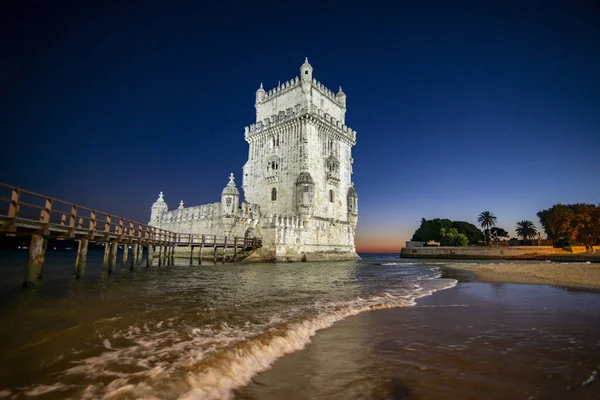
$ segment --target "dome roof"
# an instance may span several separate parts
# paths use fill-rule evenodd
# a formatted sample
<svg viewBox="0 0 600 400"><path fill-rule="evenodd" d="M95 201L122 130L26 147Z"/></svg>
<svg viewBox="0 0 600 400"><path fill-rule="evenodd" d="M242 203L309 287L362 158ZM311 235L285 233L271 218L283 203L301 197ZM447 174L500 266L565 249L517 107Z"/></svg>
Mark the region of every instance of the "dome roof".
<svg viewBox="0 0 600 400"><path fill-rule="evenodd" d="M314 184L314 181L309 172L301 172L296 181L296 184Z"/></svg>
<svg viewBox="0 0 600 400"><path fill-rule="evenodd" d="M231 173L229 178L229 182L222 192L222 196L229 195L235 196L239 196L239 192L236 186L234 181L234 177L233 173Z"/></svg>
<svg viewBox="0 0 600 400"><path fill-rule="evenodd" d="M167 203L164 201L163 196L163 192L161 191L158 198L153 204L152 208L168 208Z"/></svg>

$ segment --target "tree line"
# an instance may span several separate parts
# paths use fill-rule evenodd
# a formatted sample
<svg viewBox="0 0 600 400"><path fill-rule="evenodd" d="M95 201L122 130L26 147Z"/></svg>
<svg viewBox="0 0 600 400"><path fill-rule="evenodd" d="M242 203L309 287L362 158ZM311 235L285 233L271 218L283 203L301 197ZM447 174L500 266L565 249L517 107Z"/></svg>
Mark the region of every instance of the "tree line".
<svg viewBox="0 0 600 400"><path fill-rule="evenodd" d="M547 210L543 210L537 213L540 223L548 238L552 240L555 246L560 247L575 244L598 245L600 240L600 206L581 204L557 204ZM454 221L438 218L430 220L423 218L420 226L415 232L411 240L424 242L433 241L438 242L443 246L465 246L482 242L487 245L494 241L506 239L510 236L507 231L497 226L497 217L490 211L482 211L476 219L483 231L473 224L463 221ZM540 236L533 222L529 220L524 220L516 222L515 231L518 236L524 240L536 239Z"/></svg>
<svg viewBox="0 0 600 400"><path fill-rule="evenodd" d="M577 204L557 204L549 209L538 212L537 215L543 228L547 235L553 242L555 246L560 247L576 244L591 245L600 245L600 206L589 204L579 203Z"/></svg>

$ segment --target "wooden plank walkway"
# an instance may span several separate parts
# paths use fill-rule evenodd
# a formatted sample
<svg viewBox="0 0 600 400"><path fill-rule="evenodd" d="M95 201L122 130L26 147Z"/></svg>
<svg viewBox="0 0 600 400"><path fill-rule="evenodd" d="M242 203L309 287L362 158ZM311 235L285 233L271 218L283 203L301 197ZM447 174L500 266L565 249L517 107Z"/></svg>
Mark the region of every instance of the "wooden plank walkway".
<svg viewBox="0 0 600 400"><path fill-rule="evenodd" d="M155 256L158 260L158 266L174 264L175 248L186 247L190 250L190 263L193 263L194 249L199 248L199 261L201 265L204 248L212 248L214 253L213 260L217 260L218 249L222 249L222 261L225 262L227 249L233 249L232 261L240 254L262 247L260 239L171 232L107 213L9 185L0 182L0 234L19 236L31 236L27 269L24 286L34 286L40 279L45 256L45 251L48 238L77 240L79 244L75 270L76 279L82 277L85 270L89 242L105 242L104 264L108 266L109 274L114 270L119 245L123 245L124 251L122 262L124 266L129 265L132 270L143 261L144 248L147 255L146 266L152 266ZM129 248L131 244L131 258L129 258Z"/></svg>

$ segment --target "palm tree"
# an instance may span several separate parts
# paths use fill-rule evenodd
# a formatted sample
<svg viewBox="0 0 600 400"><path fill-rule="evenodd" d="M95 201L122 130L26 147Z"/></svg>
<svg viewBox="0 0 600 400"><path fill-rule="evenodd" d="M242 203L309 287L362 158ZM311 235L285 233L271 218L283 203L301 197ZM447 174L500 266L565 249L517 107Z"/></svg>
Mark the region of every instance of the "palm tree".
<svg viewBox="0 0 600 400"><path fill-rule="evenodd" d="M515 230L518 236L522 237L523 240L534 239L537 235L537 230L532 222L528 220L523 220L518 222L517 222Z"/></svg>
<svg viewBox="0 0 600 400"><path fill-rule="evenodd" d="M488 229L494 226L495 226L497 219L495 215L491 212L489 211L485 211L480 213L477 220L480 225L484 230L485 240L487 246L487 238L486 229Z"/></svg>

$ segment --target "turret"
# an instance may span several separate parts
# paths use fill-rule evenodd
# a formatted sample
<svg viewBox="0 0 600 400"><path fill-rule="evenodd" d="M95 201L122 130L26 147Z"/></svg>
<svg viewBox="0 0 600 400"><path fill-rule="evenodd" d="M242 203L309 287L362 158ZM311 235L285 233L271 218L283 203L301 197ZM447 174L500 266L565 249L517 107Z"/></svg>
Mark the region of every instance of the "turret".
<svg viewBox="0 0 600 400"><path fill-rule="evenodd" d="M306 58L304 63L300 68L300 75L302 82L306 81L311 82L312 80L312 76L313 68L308 61L308 58Z"/></svg>
<svg viewBox="0 0 600 400"><path fill-rule="evenodd" d="M310 173L306 172L301 172L296 181L296 205L297 213L303 221L309 220L312 216L314 209L314 181L310 174Z"/></svg>
<svg viewBox="0 0 600 400"><path fill-rule="evenodd" d="M340 85L339 90L335 97L336 97L337 102L345 109L346 107L346 96L342 89Z"/></svg>
<svg viewBox="0 0 600 400"><path fill-rule="evenodd" d="M163 200L163 192L161 191L157 200L152 206L151 211L151 216L150 220L149 225L156 226L160 224L162 217L162 215L168 211L168 207L167 203Z"/></svg>
<svg viewBox="0 0 600 400"><path fill-rule="evenodd" d="M255 105L261 104L264 99L265 93L264 87L263 89L263 84L261 83L259 88L256 92L256 100Z"/></svg>
<svg viewBox="0 0 600 400"><path fill-rule="evenodd" d="M221 210L223 215L228 216L232 216L236 215L239 205L239 192L236 186L234 180L234 176L231 172L227 186L223 189L221 197Z"/></svg>
<svg viewBox="0 0 600 400"><path fill-rule="evenodd" d="M348 191L347 196L348 217L348 221L355 230L357 225L358 215L358 197L354 188L351 186Z"/></svg>

